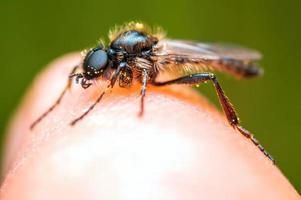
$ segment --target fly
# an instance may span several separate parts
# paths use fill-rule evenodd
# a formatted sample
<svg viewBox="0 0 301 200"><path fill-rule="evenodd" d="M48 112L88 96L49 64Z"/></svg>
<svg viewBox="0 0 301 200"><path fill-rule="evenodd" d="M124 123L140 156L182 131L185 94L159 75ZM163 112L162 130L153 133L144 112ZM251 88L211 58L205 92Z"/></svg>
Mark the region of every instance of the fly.
<svg viewBox="0 0 301 200"><path fill-rule="evenodd" d="M111 41L107 47L101 43L94 48L90 49L85 55L83 61L70 72L68 82L66 86L55 103L35 121L31 124L31 130L56 107L61 101L66 92L71 88L73 78L82 88L86 89L92 85L92 81L101 78L109 81L106 90L102 91L94 103L90 106L88 110L69 124L73 126L81 120L101 101L107 90L113 88L117 82L120 87L129 87L135 82L139 82L141 85L140 95L141 99L139 116L144 115L144 101L148 84L160 87L173 84L199 85L203 83L210 82L214 85L216 91L221 105L229 123L231 126L253 142L268 158L274 162L273 158L268 154L251 133L240 125L239 120L233 106L221 87L215 75L212 71L216 70L221 71L240 78L245 78L254 77L260 75L263 71L257 66L256 62L261 58L261 54L256 51L233 45L194 42L182 40L176 40L164 38L160 32L154 33L144 24L132 22L120 28L110 32L109 37ZM177 77L164 81L157 81L158 76L165 73Z"/></svg>

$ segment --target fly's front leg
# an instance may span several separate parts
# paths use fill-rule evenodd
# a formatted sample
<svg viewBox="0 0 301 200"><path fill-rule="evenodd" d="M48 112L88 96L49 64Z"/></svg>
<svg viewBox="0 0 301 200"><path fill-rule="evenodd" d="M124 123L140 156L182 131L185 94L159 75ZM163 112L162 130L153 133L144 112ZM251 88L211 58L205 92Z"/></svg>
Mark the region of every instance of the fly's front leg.
<svg viewBox="0 0 301 200"><path fill-rule="evenodd" d="M144 111L144 100L147 86L148 78L147 70L146 69L142 69L142 80L141 93L140 91L141 96L140 109L140 111L138 115L141 117L143 115Z"/></svg>
<svg viewBox="0 0 301 200"><path fill-rule="evenodd" d="M78 65L74 67L73 68L69 74L68 80L66 85L64 89L61 93L60 95L53 105L47 109L44 113L31 124L30 128L31 130L40 122L52 111L53 111L55 107L59 105L66 92L71 88L72 80L72 79L75 75L77 77L81 75L79 74L74 74L78 68L79 67Z"/></svg>
<svg viewBox="0 0 301 200"><path fill-rule="evenodd" d="M121 70L125 67L126 67L126 64L122 63L121 63L116 70L112 76L112 77L109 84L108 84L106 89L100 94L96 100L82 115L75 119L69 124L72 126L73 126L79 121L83 119L90 111L94 109L94 108L101 100L107 91L108 89L113 88L119 75L120 75Z"/></svg>
<svg viewBox="0 0 301 200"><path fill-rule="evenodd" d="M203 83L207 81L211 81L213 84L217 93L220 102L228 120L228 121L232 127L236 129L242 134L253 142L253 144L257 146L264 154L266 156L272 161L274 162L274 160L271 155L267 152L265 150L259 143L251 133L245 129L239 124L239 120L233 106L232 105L222 89L215 75L211 73L196 73L198 74L194 74L182 77L172 80L164 82L154 82L153 84L156 86L163 86L173 84L198 84Z"/></svg>

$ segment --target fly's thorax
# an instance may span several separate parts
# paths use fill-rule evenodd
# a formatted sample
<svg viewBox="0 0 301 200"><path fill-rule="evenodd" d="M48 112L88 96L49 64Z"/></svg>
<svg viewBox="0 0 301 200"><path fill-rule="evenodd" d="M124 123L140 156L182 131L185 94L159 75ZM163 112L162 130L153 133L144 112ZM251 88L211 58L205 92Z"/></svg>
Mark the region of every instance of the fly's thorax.
<svg viewBox="0 0 301 200"><path fill-rule="evenodd" d="M140 54L144 52L150 51L153 47L158 41L158 39L157 38L150 35L145 34L145 33L134 30L130 30L122 33L113 41L112 42L111 41L110 48L116 51L123 51L127 53L128 54Z"/></svg>

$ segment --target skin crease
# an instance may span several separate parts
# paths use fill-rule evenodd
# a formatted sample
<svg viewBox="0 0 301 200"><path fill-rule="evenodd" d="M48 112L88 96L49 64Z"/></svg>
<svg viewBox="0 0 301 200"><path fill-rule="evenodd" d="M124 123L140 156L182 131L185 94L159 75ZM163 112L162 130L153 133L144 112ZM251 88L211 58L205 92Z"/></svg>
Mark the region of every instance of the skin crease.
<svg viewBox="0 0 301 200"><path fill-rule="evenodd" d="M15 199L29 200L42 199L75 199L138 200L165 200L228 199L300 199L299 195L277 167L270 161L247 139L228 125L224 116L204 99L186 87L168 87L162 88L148 87L145 105L145 115L141 118L136 117L139 110L139 85L128 89L116 88L103 99L88 116L72 128L68 124L92 104L99 94L101 83L84 90L78 85L74 85L57 108L39 124L33 131L29 130L30 123L55 101L63 87L70 69L81 60L79 54L70 54L53 62L43 73L36 78L32 87L17 111L8 130L3 173L4 179L0 192L0 199L6 200Z"/></svg>

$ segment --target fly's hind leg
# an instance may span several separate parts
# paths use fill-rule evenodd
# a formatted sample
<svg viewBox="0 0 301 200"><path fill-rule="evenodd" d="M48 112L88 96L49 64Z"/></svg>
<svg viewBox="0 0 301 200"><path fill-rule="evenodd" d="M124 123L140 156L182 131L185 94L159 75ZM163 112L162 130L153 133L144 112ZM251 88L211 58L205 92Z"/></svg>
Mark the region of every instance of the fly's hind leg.
<svg viewBox="0 0 301 200"><path fill-rule="evenodd" d="M53 105L50 107L39 117L31 124L30 129L33 130L35 126L39 123L52 111L59 105L66 92L71 88L72 80L73 77L76 76L80 78L80 74L74 74L76 71L78 67L78 65L74 67L73 68L69 75L68 81L64 89L61 93L60 95Z"/></svg>
<svg viewBox="0 0 301 200"><path fill-rule="evenodd" d="M252 141L254 145L256 145L260 150L266 156L274 163L274 160L270 154L263 148L252 134L241 126L239 122L239 120L233 106L232 105L222 89L215 75L211 73L198 73L194 74L182 77L172 80L164 82L154 82L153 84L156 86L163 86L173 84L198 84L203 83L207 81L211 81L213 84L217 93L221 105L231 126L239 131L244 136Z"/></svg>

